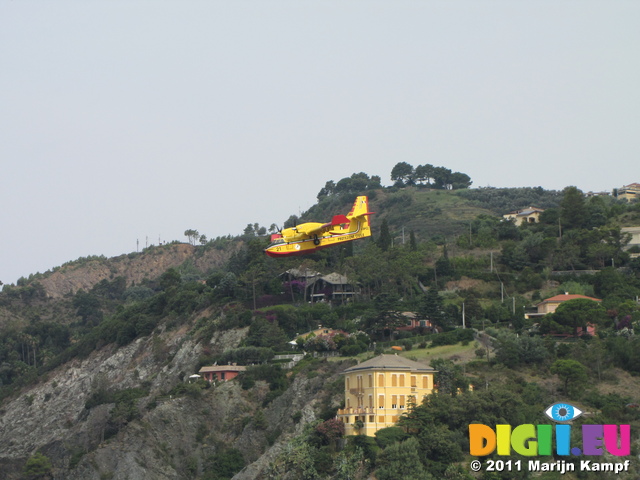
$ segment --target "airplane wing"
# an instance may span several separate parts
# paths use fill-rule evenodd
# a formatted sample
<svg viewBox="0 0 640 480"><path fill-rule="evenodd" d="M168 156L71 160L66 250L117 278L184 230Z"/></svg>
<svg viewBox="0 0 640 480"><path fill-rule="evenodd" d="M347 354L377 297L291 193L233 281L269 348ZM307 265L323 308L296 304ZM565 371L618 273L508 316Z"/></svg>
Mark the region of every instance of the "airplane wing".
<svg viewBox="0 0 640 480"><path fill-rule="evenodd" d="M318 235L326 232L332 229L333 227L342 225L343 224L349 224L350 220L344 215L337 215L333 217L331 222L323 224L315 223L309 223L300 225L296 228L298 233L309 235Z"/></svg>

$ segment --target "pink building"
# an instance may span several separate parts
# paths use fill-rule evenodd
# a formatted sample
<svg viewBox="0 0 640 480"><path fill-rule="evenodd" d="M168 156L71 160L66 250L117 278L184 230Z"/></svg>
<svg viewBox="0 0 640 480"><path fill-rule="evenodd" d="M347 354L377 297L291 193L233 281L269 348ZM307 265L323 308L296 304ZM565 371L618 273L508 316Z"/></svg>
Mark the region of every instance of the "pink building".
<svg viewBox="0 0 640 480"><path fill-rule="evenodd" d="M206 380L210 382L214 380L221 381L225 381L230 380L238 376L240 372L244 372L247 368L245 366L229 365L223 365L219 366L205 366L200 369L199 374Z"/></svg>

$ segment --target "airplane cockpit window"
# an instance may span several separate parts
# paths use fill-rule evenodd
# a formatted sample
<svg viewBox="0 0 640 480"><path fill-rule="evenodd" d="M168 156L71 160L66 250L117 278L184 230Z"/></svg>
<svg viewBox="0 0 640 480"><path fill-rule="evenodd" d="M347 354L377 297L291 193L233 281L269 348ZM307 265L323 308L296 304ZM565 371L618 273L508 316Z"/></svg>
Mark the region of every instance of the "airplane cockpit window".
<svg viewBox="0 0 640 480"><path fill-rule="evenodd" d="M277 238L279 239L276 239L270 244L268 248L272 246L284 244L285 242L286 241L282 238Z"/></svg>

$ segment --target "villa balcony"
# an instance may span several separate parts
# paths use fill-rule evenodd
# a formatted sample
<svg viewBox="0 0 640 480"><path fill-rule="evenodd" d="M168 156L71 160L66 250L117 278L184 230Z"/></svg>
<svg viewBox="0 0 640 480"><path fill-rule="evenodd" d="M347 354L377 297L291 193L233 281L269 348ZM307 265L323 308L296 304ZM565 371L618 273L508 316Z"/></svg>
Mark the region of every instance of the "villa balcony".
<svg viewBox="0 0 640 480"><path fill-rule="evenodd" d="M351 408L338 409L337 415L363 415L367 414L372 415L376 413L376 409L371 407L349 407Z"/></svg>

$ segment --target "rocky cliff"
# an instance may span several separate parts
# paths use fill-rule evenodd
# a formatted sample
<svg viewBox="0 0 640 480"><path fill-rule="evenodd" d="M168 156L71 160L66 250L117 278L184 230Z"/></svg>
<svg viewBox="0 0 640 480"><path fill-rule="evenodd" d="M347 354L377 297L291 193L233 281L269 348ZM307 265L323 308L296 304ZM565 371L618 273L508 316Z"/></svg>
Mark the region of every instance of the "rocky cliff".
<svg viewBox="0 0 640 480"><path fill-rule="evenodd" d="M251 389L243 390L237 380L200 390L195 388L185 394L175 387L184 384L197 369L202 346L194 342L186 325L175 331L162 330L120 348L110 345L95 352L85 359L72 361L51 372L46 380L5 401L0 412L0 470L4 479L19 479L28 458L38 451L51 460L53 479L170 479L193 478L206 472L216 455L233 447L241 453L246 467L235 478L242 479L260 478L285 441L301 431L305 423L315 420L319 399L327 400L323 387L327 380L336 381L341 365L324 363L324 376L298 374L283 394L263 407L269 388L264 382L257 382ZM247 332L245 328L226 331L214 336L205 346L209 349L220 351L237 346ZM134 410L123 414L123 401L94 401L100 392L139 392L127 408Z"/></svg>
<svg viewBox="0 0 640 480"><path fill-rule="evenodd" d="M102 280L111 280L117 277L125 277L128 286L141 283L146 279L153 279L158 277L168 269L179 267L189 260L197 271L204 272L214 268L221 268L228 260L241 246L242 242L238 241L224 249L197 247L187 244L172 244L146 249L144 253L124 255L108 259L91 259L81 262L73 262L58 269L52 273L39 280L49 298L60 298L67 294L74 293L81 289L89 290Z"/></svg>

